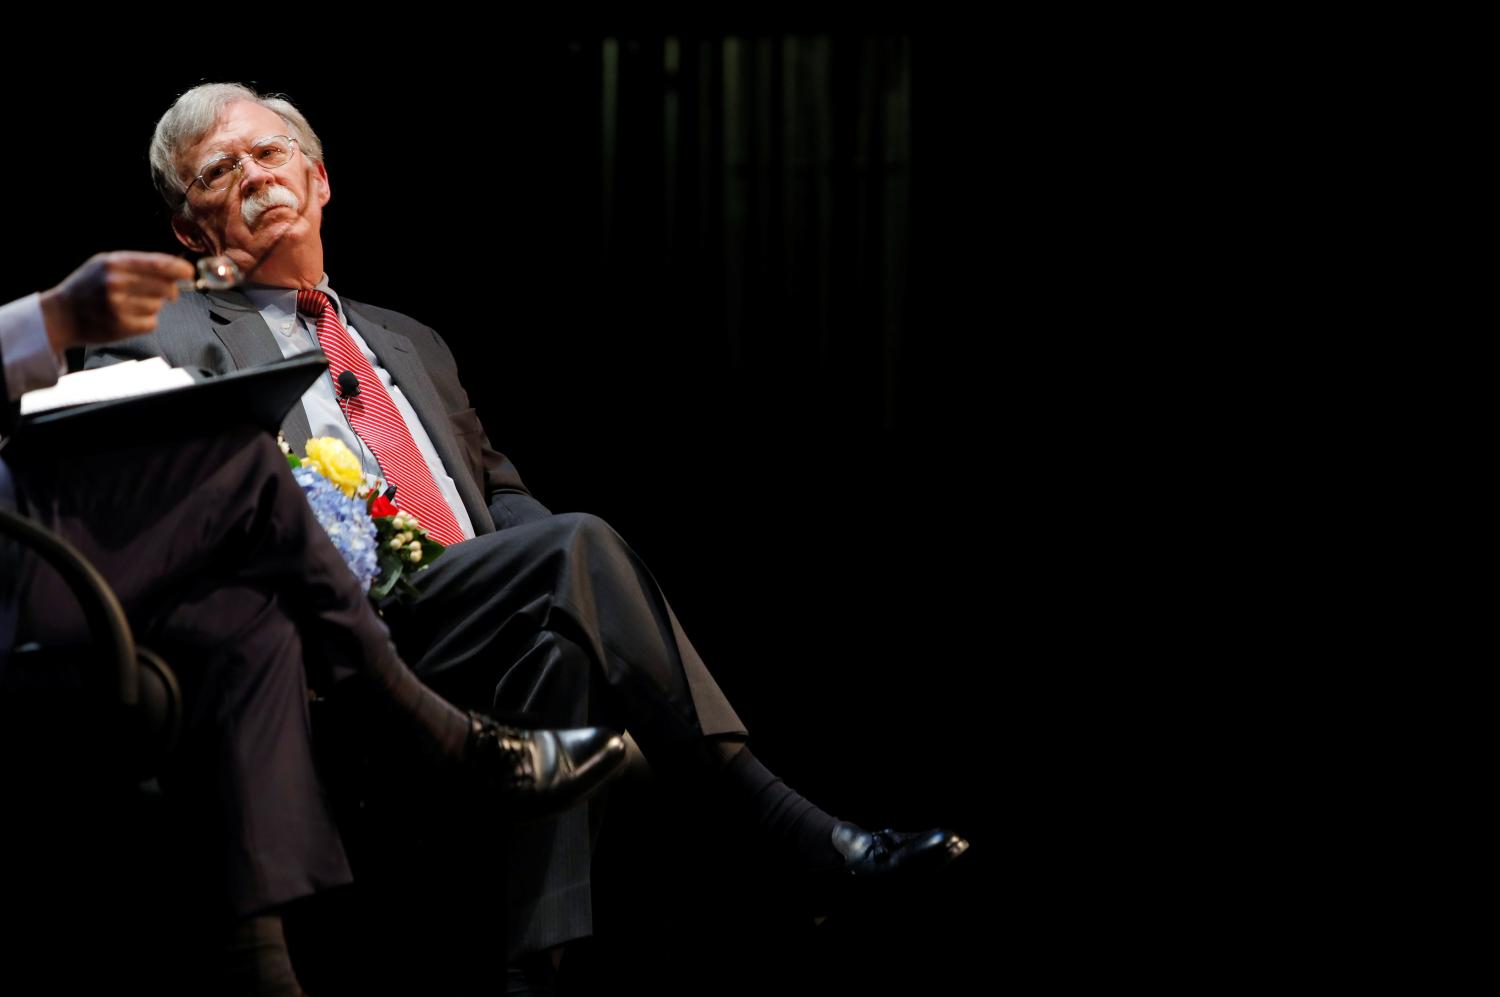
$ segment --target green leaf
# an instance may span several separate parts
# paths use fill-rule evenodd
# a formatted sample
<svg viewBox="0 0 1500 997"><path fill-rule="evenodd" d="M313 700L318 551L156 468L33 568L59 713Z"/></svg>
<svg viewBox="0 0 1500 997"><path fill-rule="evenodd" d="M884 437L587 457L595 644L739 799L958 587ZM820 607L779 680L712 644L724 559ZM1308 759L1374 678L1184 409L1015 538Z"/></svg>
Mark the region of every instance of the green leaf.
<svg viewBox="0 0 1500 997"><path fill-rule="evenodd" d="M404 573L402 567L398 564L388 567L382 562L381 573L376 583L370 590L370 597L377 600L385 598L390 592L402 579Z"/></svg>

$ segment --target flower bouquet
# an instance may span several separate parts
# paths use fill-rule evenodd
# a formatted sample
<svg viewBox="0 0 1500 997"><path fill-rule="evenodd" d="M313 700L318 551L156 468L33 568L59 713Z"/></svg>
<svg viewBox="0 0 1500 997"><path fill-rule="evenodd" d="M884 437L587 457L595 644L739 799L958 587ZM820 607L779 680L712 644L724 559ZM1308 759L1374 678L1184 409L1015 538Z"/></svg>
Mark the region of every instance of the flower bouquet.
<svg viewBox="0 0 1500 997"><path fill-rule="evenodd" d="M318 437L307 440L305 459L296 457L283 439L277 439L321 526L372 599L380 600L393 593L415 599L419 594L410 576L426 568L446 547L430 537L414 515L401 510L384 491L384 483L376 476L363 474L358 458L338 438Z"/></svg>

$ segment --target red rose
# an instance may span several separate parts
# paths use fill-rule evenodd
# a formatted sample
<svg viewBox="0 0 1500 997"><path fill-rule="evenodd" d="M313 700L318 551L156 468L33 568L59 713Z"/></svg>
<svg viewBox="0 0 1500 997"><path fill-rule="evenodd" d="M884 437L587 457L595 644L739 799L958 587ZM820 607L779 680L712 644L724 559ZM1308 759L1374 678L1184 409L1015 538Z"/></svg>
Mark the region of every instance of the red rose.
<svg viewBox="0 0 1500 997"><path fill-rule="evenodd" d="M372 518L382 518L394 516L399 511L397 506L383 495L379 495L371 503L369 511Z"/></svg>

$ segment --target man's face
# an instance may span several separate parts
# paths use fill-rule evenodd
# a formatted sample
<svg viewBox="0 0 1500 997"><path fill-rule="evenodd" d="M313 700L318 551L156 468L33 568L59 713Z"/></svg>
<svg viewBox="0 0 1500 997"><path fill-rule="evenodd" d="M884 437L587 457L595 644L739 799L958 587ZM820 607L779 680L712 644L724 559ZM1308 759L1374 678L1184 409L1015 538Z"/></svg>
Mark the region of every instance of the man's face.
<svg viewBox="0 0 1500 997"><path fill-rule="evenodd" d="M252 158L245 158L226 189L213 192L194 181L187 194L191 219L174 218L173 227L181 243L200 253L228 253L246 273L262 262L273 248L292 247L305 240L320 240L321 211L331 195L323 165L309 162L298 146L289 161L274 169L265 169ZM255 144L272 136L290 134L290 128L276 112L253 103L237 102L229 105L211 132L188 150L181 162L195 177L218 158L248 156Z"/></svg>

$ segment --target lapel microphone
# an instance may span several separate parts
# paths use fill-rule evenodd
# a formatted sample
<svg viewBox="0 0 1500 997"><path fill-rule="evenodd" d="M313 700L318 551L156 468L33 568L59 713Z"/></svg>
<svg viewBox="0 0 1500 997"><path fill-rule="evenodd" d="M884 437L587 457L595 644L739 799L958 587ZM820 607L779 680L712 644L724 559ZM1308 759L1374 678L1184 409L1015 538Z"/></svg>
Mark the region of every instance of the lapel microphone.
<svg viewBox="0 0 1500 997"><path fill-rule="evenodd" d="M359 454L362 472L364 471L364 453L368 449L363 440L350 421L345 406L350 400L360 395L361 387L357 376L352 370L345 370L338 375L337 384L338 402L352 433L360 445ZM391 484L383 494L389 500L394 501L396 486ZM381 478L385 477L384 469L380 467L378 458L370 451L372 457L381 473Z"/></svg>
<svg viewBox="0 0 1500 997"><path fill-rule="evenodd" d="M343 370L336 379L337 404L352 434L359 445L358 452L362 473L367 473L365 469L365 453L368 448L362 437L354 427L350 418L346 407L351 399L359 396L361 388L357 375L352 370ZM381 476L384 477L384 470L380 467L378 459L371 450L370 455L374 459Z"/></svg>

